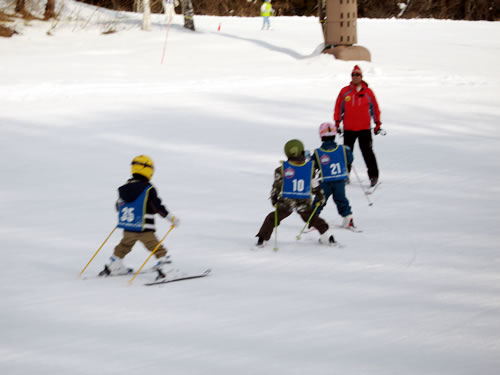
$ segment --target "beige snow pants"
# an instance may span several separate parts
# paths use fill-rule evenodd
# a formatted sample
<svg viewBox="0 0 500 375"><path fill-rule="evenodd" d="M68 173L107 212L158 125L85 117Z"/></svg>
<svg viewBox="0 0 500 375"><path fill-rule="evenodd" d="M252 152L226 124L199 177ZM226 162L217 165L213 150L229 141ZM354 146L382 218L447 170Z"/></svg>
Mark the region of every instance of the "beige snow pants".
<svg viewBox="0 0 500 375"><path fill-rule="evenodd" d="M150 231L143 232L139 232L123 231L123 237L119 244L115 247L114 251L114 255L122 259L130 252L137 241L141 241L149 251L153 251L159 242L154 232ZM155 253L155 257L159 258L166 255L168 251L161 244Z"/></svg>

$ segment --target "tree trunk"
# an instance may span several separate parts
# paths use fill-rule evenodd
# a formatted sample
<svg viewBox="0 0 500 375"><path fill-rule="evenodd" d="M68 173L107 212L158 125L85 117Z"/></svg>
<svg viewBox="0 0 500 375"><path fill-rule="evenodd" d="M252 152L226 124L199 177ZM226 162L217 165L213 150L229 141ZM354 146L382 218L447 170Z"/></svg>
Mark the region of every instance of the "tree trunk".
<svg viewBox="0 0 500 375"><path fill-rule="evenodd" d="M142 29L146 31L151 31L151 14L150 1L148 0L143 0L143 24Z"/></svg>
<svg viewBox="0 0 500 375"><path fill-rule="evenodd" d="M26 11L25 10L25 0L16 0L16 3L15 12L19 13L23 13L23 15Z"/></svg>
<svg viewBox="0 0 500 375"><path fill-rule="evenodd" d="M183 14L184 16L184 27L186 28L194 31L195 29L193 15L193 10L192 1L190 0L181 0Z"/></svg>
<svg viewBox="0 0 500 375"><path fill-rule="evenodd" d="M55 13L55 0L47 0L47 2L44 15L44 19L47 20L53 18L55 18L56 14Z"/></svg>

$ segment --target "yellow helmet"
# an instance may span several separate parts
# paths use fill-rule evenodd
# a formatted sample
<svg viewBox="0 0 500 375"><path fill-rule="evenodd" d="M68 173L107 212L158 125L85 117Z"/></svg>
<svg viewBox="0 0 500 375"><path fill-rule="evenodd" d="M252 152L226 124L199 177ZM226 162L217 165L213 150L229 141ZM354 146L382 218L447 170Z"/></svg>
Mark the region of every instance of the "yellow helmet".
<svg viewBox="0 0 500 375"><path fill-rule="evenodd" d="M145 177L150 180L153 175L154 171L154 164L151 158L145 155L140 155L135 157L132 161L131 166L131 174L139 174Z"/></svg>

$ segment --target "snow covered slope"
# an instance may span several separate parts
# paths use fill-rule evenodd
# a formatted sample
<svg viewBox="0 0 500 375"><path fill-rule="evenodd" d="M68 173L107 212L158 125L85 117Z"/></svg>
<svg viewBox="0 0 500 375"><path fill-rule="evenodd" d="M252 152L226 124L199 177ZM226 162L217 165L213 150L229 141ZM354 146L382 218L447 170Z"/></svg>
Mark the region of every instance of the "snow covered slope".
<svg viewBox="0 0 500 375"><path fill-rule="evenodd" d="M317 132L320 122L331 120L334 101L341 87L347 84L353 64L314 52L323 39L317 18L273 18L274 31L260 32L261 18L196 17L196 33L184 29L178 15L169 31L164 64L160 63L167 31L163 16L155 15L152 33L139 31L141 17L128 13L112 13L66 1L68 19L58 24L34 22L22 28L22 35L0 40L0 148L1 152L0 217L2 271L0 275L0 373L12 375L43 374L270 374L491 375L500 373L500 231L500 71L500 23L421 20L359 20L358 40L372 52L373 63L360 62L365 78L377 95L387 136L373 138L383 183L373 196L372 208L355 182L347 190L361 234L335 229L335 236L346 248L321 247L314 232L295 239L303 224L297 215L289 218L279 228L279 249L249 250L265 215L272 210L268 196L285 141L299 137L309 150L320 145ZM121 237L117 230L85 272L86 281L76 277L115 225L116 188L128 178L131 158L144 152L157 163L153 181L169 209L183 221L165 240L177 268L189 272L211 267L210 277L155 287L141 286L153 276L141 274L130 287L126 278L94 279ZM145 261L147 253L139 243L125 261L136 269ZM331 202L322 215L332 225L342 222ZM354 160L358 172L367 183L364 164L356 147ZM170 223L159 220L158 235L166 233ZM102 36L111 26L119 32Z"/></svg>

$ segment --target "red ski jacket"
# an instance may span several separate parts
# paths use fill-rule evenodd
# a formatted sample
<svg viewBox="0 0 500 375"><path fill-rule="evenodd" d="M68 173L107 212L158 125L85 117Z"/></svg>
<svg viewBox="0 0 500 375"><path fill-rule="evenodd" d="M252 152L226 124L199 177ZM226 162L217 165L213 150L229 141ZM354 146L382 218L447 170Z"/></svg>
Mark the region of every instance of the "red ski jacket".
<svg viewBox="0 0 500 375"><path fill-rule="evenodd" d="M368 86L366 82L362 81L362 87L360 91L356 91L356 87L351 84L343 88L338 95L335 106L334 115L334 121L338 126L343 119L344 126L344 130L353 131L365 130L371 128L370 121L370 117L372 117L376 125L381 124L380 117L380 112L377 101L373 92Z"/></svg>

